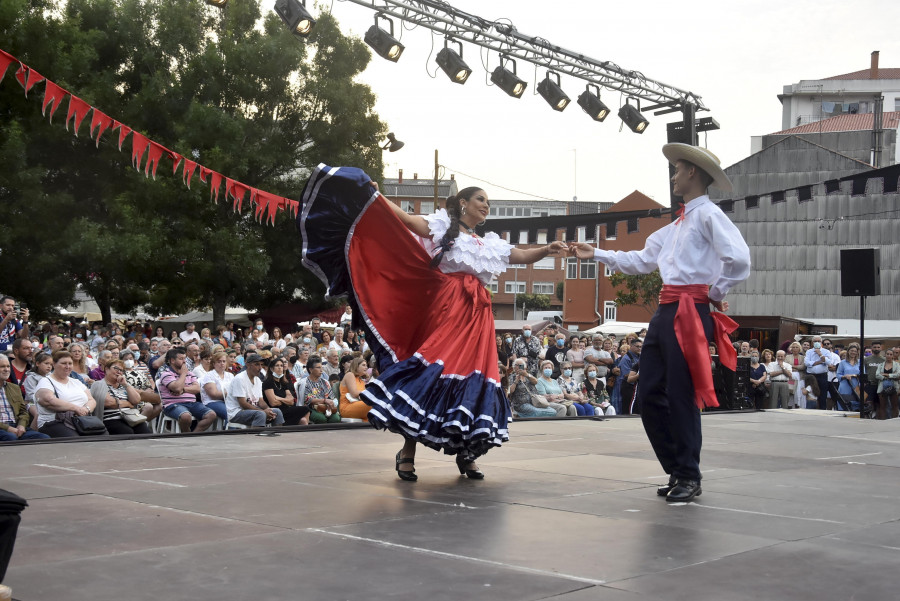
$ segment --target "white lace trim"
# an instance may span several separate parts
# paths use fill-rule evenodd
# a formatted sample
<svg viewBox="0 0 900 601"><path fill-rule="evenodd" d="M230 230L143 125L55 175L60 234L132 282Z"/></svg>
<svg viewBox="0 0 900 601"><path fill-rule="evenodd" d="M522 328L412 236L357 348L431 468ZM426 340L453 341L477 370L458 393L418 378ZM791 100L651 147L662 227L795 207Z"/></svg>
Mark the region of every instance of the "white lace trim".
<svg viewBox="0 0 900 601"><path fill-rule="evenodd" d="M487 282L505 272L509 265L509 257L512 246L494 232L489 232L482 238L477 238L461 231L450 250L445 256L442 262L442 271L464 271L472 273ZM445 209L441 209L433 214L425 216L432 237L431 241L436 251L450 224L450 219ZM449 270L443 267L445 263L450 263Z"/></svg>

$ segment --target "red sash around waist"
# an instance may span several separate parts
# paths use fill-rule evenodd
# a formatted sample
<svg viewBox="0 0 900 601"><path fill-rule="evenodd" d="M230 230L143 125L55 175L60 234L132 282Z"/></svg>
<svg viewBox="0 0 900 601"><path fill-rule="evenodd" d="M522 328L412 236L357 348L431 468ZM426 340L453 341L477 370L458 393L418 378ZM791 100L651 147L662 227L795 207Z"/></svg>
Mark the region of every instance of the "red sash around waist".
<svg viewBox="0 0 900 601"><path fill-rule="evenodd" d="M711 364L709 346L699 314L694 307L694 303L709 303L708 285L663 285L659 299L660 304L680 303L674 319L674 327L677 340L687 362L695 390L695 403L699 409L718 406L712 379ZM723 313L714 311L711 315L714 323L714 339L718 349L721 365L735 372L737 355L728 335L737 329L738 324Z"/></svg>

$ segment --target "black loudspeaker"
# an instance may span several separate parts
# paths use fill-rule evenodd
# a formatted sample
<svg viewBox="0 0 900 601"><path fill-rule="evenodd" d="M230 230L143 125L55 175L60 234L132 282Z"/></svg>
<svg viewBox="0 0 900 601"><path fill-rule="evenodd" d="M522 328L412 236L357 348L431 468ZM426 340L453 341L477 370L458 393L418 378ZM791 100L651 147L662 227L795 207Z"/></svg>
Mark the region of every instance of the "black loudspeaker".
<svg viewBox="0 0 900 601"><path fill-rule="evenodd" d="M841 260L841 296L880 296L880 248L865 248L863 249L844 249L840 250Z"/></svg>

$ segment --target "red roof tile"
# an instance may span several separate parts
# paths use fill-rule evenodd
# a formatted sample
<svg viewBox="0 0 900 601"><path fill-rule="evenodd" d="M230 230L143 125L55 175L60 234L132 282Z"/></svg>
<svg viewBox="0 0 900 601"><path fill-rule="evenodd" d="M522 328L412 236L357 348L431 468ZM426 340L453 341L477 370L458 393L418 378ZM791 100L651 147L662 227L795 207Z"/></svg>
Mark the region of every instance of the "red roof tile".
<svg viewBox="0 0 900 601"><path fill-rule="evenodd" d="M802 125L774 133L779 135L786 134L816 133L850 131L872 130L874 113L865 113L863 114L850 114L840 115L816 122ZM900 124L900 112L883 112L883 129L897 129Z"/></svg>
<svg viewBox="0 0 900 601"><path fill-rule="evenodd" d="M877 77L871 77L871 69L866 69L845 74L824 78L824 80L865 80L876 79L880 80L893 79L900 79L900 68L878 68Z"/></svg>

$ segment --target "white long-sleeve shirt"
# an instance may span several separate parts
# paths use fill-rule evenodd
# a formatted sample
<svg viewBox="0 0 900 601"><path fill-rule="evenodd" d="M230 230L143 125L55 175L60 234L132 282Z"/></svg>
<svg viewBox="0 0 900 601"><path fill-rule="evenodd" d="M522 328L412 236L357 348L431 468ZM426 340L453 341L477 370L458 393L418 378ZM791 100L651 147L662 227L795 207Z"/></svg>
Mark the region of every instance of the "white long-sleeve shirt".
<svg viewBox="0 0 900 601"><path fill-rule="evenodd" d="M710 284L709 298L713 301L721 301L732 287L747 278L750 273L750 254L749 249L738 229L705 194L685 204L684 220L671 223L650 235L643 250L637 251L619 251L595 250L594 259L607 265L610 269L627 274L649 273L658 268L664 284L675 285Z"/></svg>

